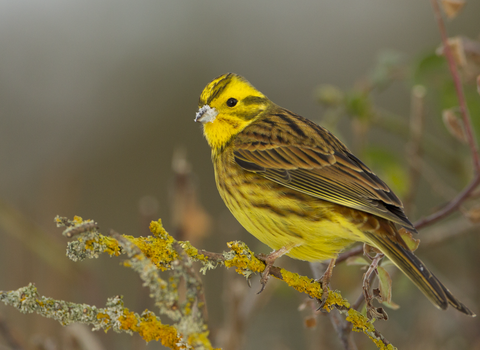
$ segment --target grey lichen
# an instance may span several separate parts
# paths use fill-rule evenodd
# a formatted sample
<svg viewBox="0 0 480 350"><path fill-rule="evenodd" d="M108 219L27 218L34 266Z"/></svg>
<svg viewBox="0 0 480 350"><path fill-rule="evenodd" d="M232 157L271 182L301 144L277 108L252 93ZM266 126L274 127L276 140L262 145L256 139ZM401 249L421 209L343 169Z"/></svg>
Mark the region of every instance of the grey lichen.
<svg viewBox="0 0 480 350"><path fill-rule="evenodd" d="M0 292L0 300L6 304L14 307L23 313L36 313L44 317L53 319L58 321L63 325L68 325L74 323L80 323L94 325L94 330L111 328L118 332L121 331L116 321L119 315L123 314L123 302L120 296L108 299L107 308L99 308L86 304L78 304L61 300L57 300L43 296L39 296L35 285L31 283L27 286L11 291L4 291ZM100 314L106 314L117 317L110 317L111 321L107 323L101 320L98 316Z"/></svg>
<svg viewBox="0 0 480 350"><path fill-rule="evenodd" d="M62 234L69 238L75 237L78 239L67 243L67 249L66 253L67 257L73 261L82 261L86 259L96 258L107 249L105 242L101 239L101 235L99 232L97 223L92 220L84 220L76 215L72 221L67 218L58 216L54 219L58 227L66 227Z"/></svg>
<svg viewBox="0 0 480 350"><path fill-rule="evenodd" d="M153 263L143 254L139 248L127 239L116 233L112 233L112 237L116 239L130 258L124 263L139 274L144 286L148 287L150 291L150 295L154 300L156 305L161 313L167 316L175 322L175 328L186 337L194 333L201 333L208 330L202 315L198 308L198 304L204 302L203 297L203 288L200 279L195 278L195 273L191 271L192 264L191 260L183 251L179 251L179 259L172 262L169 280L167 282L160 277L159 271ZM180 300L178 289L182 281L186 286L186 293L185 300Z"/></svg>

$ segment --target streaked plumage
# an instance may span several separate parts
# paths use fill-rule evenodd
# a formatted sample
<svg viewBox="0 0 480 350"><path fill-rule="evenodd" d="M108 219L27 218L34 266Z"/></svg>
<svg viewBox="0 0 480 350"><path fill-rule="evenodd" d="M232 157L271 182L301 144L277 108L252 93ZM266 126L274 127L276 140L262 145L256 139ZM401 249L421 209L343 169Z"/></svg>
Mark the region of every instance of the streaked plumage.
<svg viewBox="0 0 480 350"><path fill-rule="evenodd" d="M417 232L404 213L402 202L389 187L348 150L346 146L326 129L273 103L240 76L230 73L218 77L206 86L200 97L196 120L204 123L204 134L211 148L217 187L228 208L247 231L275 250L285 247L291 248L287 255L301 260L318 261L333 258L354 242L363 242L378 248L408 276L437 307L444 309L450 304L460 311L469 315L474 314L455 298L409 249L399 234L396 226L402 227L411 232Z"/></svg>

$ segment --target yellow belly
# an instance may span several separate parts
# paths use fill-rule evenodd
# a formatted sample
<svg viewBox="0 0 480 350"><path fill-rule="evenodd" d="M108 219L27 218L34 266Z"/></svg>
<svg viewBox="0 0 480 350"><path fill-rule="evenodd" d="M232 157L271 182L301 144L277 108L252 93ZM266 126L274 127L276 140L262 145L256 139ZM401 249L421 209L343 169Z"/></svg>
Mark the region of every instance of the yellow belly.
<svg viewBox="0 0 480 350"><path fill-rule="evenodd" d="M340 214L342 207L313 197L285 187L254 173L246 172L234 163L233 155L225 154L214 160L216 181L219 192L228 208L245 229L266 245L275 250L284 247L293 247L287 255L297 259L309 261L318 261L332 258L352 243L366 240L365 235L360 231L358 223L354 223Z"/></svg>

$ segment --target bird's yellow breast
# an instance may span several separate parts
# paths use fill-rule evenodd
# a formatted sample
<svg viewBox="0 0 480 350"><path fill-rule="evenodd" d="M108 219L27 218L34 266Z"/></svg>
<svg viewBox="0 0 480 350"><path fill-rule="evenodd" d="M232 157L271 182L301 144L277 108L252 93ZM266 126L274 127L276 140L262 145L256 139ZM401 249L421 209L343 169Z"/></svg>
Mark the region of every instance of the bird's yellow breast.
<svg viewBox="0 0 480 350"><path fill-rule="evenodd" d="M336 211L340 206L310 196L288 188L266 179L259 175L243 170L235 163L232 150L227 148L222 154L214 158L215 177L218 190L228 208L245 229L266 245L275 250L284 247L293 247L287 255L297 259L309 261L319 261L332 258L345 248L354 242L364 240L364 235L359 229L358 225L347 220Z"/></svg>

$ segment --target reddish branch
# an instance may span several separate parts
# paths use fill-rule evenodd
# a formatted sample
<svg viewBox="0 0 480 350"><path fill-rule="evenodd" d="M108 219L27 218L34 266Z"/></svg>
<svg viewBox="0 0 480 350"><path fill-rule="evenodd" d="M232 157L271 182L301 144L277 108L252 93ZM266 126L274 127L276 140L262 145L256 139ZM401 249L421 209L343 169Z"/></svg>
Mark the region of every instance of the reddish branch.
<svg viewBox="0 0 480 350"><path fill-rule="evenodd" d="M444 23L437 0L431 0L432 5L439 29L441 37L445 56L453 79L466 134L467 140L471 151L474 169L474 177L468 186L444 207L440 210L422 219L415 223L415 227L419 229L425 226L433 223L448 215L458 209L463 202L470 196L480 183L480 156L478 150L477 143L474 135L470 117L465 98L461 81L448 40Z"/></svg>
<svg viewBox="0 0 480 350"><path fill-rule="evenodd" d="M466 102L462 84L449 43L444 23L438 3L438 0L431 0L437 22L441 36L444 54L446 57L451 74L453 79L461 113L465 128L468 143L471 150L474 165L475 173L480 173L480 158L475 138L471 124L471 120Z"/></svg>
<svg viewBox="0 0 480 350"><path fill-rule="evenodd" d="M480 183L480 173L476 173L470 184L451 201L444 207L440 210L414 223L414 226L418 229L431 224L437 221L453 212L459 208L462 203L466 200L477 187Z"/></svg>
<svg viewBox="0 0 480 350"><path fill-rule="evenodd" d="M474 170L474 175L471 181L459 194L440 210L416 222L415 227L419 229L425 226L430 225L457 210L463 202L471 196L480 183L480 158L476 141L473 130L459 73L456 66L449 44L445 26L437 0L431 0L432 5L439 29L446 59L453 79L465 130L468 144L471 151ZM351 344L352 340L350 332L346 328L345 322L339 322L338 318L332 316L332 322L343 343L344 349L354 349L356 344ZM363 251L361 245L349 251L342 254L338 257L337 262L343 261L352 256L359 254ZM363 295L355 302L354 308L359 307L364 300Z"/></svg>

